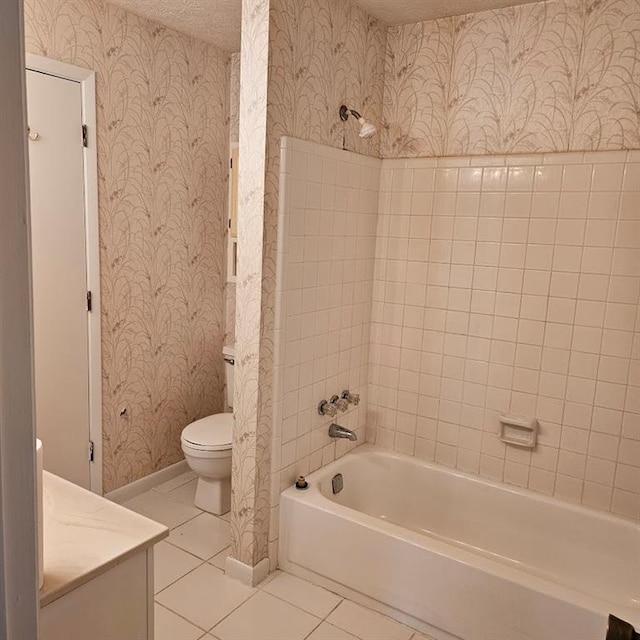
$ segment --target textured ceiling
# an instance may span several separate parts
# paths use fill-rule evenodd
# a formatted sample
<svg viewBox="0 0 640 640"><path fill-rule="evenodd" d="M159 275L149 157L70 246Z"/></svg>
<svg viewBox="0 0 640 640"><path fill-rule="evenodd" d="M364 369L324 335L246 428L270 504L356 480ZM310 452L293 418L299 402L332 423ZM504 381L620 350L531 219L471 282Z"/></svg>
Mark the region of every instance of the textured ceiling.
<svg viewBox="0 0 640 640"><path fill-rule="evenodd" d="M240 50L241 8L241 0L107 0L111 3L145 18L156 21L164 25L196 38L210 43L228 52L236 52Z"/></svg>
<svg viewBox="0 0 640 640"><path fill-rule="evenodd" d="M372 15L388 25L396 25L405 24L468 13L473 13L493 9L532 3L541 0L355 0L355 2Z"/></svg>
<svg viewBox="0 0 640 640"><path fill-rule="evenodd" d="M108 0L112 3L141 16L153 20L191 36L209 42L222 49L231 52L240 50L241 0ZM388 25L399 25L455 15L535 2L541 0L353 0L369 13Z"/></svg>

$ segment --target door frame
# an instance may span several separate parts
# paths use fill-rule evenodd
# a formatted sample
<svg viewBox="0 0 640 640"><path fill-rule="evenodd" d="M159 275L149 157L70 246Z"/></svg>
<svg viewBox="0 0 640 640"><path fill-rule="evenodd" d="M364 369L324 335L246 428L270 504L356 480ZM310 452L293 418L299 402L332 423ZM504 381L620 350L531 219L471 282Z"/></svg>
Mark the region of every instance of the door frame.
<svg viewBox="0 0 640 640"><path fill-rule="evenodd" d="M26 69L80 83L81 88L82 116L88 132L87 145L83 147L84 179L84 205L87 281L87 288L91 293L92 310L87 315L88 326L89 404L89 438L93 446L93 460L90 464L90 491L103 495L102 477L103 473L102 420L101 331L101 314L98 195L95 71L32 54L26 53Z"/></svg>

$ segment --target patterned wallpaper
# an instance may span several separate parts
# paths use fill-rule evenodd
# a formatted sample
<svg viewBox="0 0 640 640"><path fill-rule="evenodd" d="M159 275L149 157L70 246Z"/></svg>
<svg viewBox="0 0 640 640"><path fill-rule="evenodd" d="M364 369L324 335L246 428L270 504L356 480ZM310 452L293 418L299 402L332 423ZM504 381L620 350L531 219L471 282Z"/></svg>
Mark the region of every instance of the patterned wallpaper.
<svg viewBox="0 0 640 640"><path fill-rule="evenodd" d="M351 120L344 124L338 117L338 108L344 103L360 112L373 122L381 122L384 78L384 55L386 44L386 28L353 3L336 0L271 0L270 27L269 132L278 143L281 136L287 135L335 147L342 148L345 134L347 149L367 155L379 156L379 136L365 140L358 138L359 126ZM279 145L275 155L279 154Z"/></svg>
<svg viewBox="0 0 640 640"><path fill-rule="evenodd" d="M259 422L263 370L261 347L262 285L263 279L263 235L265 211L268 63L269 31L269 0L243 0L242 19L240 118L239 150L240 154L239 176L238 260L236 290L236 354L234 376L234 405L235 425L233 439L231 541L231 556L248 566L254 566L268 555L269 483L271 435L270 426Z"/></svg>
<svg viewBox="0 0 640 640"><path fill-rule="evenodd" d="M230 92L229 113L229 141L230 145L238 145L239 141L239 120L240 98L240 53L233 53L230 57L230 73L229 88ZM225 336L224 341L225 345L233 344L235 340L236 289L235 282L225 283Z"/></svg>
<svg viewBox="0 0 640 640"><path fill-rule="evenodd" d="M562 0L526 5L389 28L386 66L382 157L406 157L586 150L634 149L640 147L640 8L638 0Z"/></svg>
<svg viewBox="0 0 640 640"><path fill-rule="evenodd" d="M26 50L97 71L99 205L102 302L104 491L108 492L181 459L180 431L190 421L222 409L223 369L220 355L223 337L224 246L228 132L228 56L210 46L96 0L25 0ZM127 406L128 419L118 415Z"/></svg>

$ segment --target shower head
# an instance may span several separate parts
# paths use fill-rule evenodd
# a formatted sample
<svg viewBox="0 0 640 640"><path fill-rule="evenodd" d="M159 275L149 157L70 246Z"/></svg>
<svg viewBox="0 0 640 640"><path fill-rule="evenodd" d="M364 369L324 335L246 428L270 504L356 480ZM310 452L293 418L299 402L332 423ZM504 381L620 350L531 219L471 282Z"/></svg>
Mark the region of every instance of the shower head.
<svg viewBox="0 0 640 640"><path fill-rule="evenodd" d="M377 132L376 126L366 121L357 111L350 109L345 105L341 105L339 112L340 118L343 121L348 121L349 115L353 115L358 121L361 126L359 136L364 139L371 139Z"/></svg>
<svg viewBox="0 0 640 640"><path fill-rule="evenodd" d="M361 129L359 135L361 138L368 139L372 138L377 132L376 127L372 124L365 121L364 118L360 118L359 122L361 125Z"/></svg>

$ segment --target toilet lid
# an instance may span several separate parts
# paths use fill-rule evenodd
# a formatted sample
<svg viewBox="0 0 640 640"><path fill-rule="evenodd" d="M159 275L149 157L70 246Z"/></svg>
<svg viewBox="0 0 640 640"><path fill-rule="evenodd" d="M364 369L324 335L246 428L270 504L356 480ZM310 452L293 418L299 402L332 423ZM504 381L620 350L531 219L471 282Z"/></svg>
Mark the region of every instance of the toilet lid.
<svg viewBox="0 0 640 640"><path fill-rule="evenodd" d="M183 430L181 437L182 441L198 449L215 450L221 450L230 449L232 445L232 436L234 421L233 414L229 413L222 413L205 417L190 424Z"/></svg>

